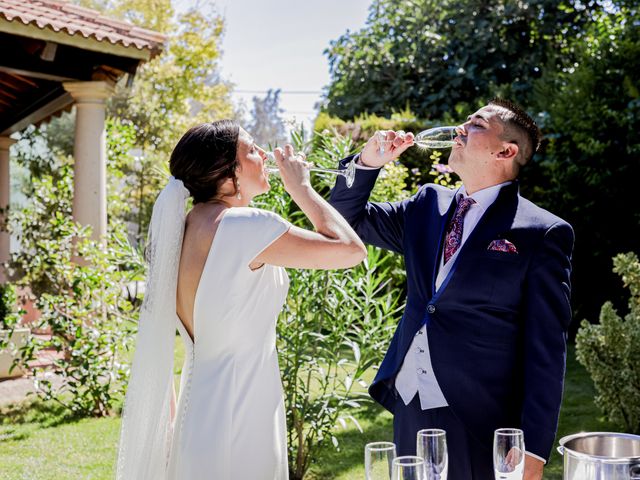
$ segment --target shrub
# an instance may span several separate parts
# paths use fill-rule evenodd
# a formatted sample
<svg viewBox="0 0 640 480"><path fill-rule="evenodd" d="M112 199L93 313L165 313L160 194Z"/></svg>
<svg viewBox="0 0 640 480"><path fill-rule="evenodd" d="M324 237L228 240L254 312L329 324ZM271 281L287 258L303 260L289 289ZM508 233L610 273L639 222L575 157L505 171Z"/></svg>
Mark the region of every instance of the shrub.
<svg viewBox="0 0 640 480"><path fill-rule="evenodd" d="M12 284L7 283L5 284L0 284L0 329L10 330L16 326L20 318L20 313L17 307L17 296L15 288Z"/></svg>
<svg viewBox="0 0 640 480"><path fill-rule="evenodd" d="M404 273L401 256L375 249L369 249L369 258L362 264L348 271L289 270L290 286L288 298L277 325L278 351L284 389L287 424L289 467L291 480L302 479L320 450L332 444L339 449L335 429L355 421L351 413L365 401L371 401L366 393L363 375L370 367L380 362L403 306ZM316 134L312 142L305 142L303 131L293 132L293 141L297 149L307 149L308 160L319 166L334 167L337 160L354 152L359 144L351 137L329 132ZM272 182L271 192L257 199L257 206L275 211L301 227L312 228L307 219L283 190L280 182ZM376 187L375 195L388 201L406 197L409 193L404 190L407 171L401 164L389 167ZM316 190L325 195L336 180L333 176L313 174L312 179Z"/></svg>
<svg viewBox="0 0 640 480"><path fill-rule="evenodd" d="M45 399L54 399L79 416L103 416L109 414L123 394L128 368L121 360L134 337L137 315L137 300L125 297L124 292L128 283L138 278L143 269L141 254L129 246L122 228L112 228L107 245L93 242L88 239L89 231L70 220L71 168L62 166L58 181L48 175L33 180L34 192L30 205L12 214L11 223L20 240L21 250L12 256L11 276L18 279L18 284L31 287L36 296L35 304L42 314L33 327L48 332L52 335L33 339L22 349L20 361L24 366L36 359L44 350L57 352L51 365L34 369L33 373L37 394ZM62 378L62 387L57 387L51 380L52 374Z"/></svg>
<svg viewBox="0 0 640 480"><path fill-rule="evenodd" d="M23 310L18 308L16 289L11 283L0 284L0 330L6 330L0 334L0 352L7 350L14 351L16 347L12 340L14 329L18 327ZM9 374L21 363L17 357L9 368Z"/></svg>
<svg viewBox="0 0 640 480"><path fill-rule="evenodd" d="M576 338L577 358L590 374L597 392L596 402L610 421L614 422L626 431L632 433L640 434L640 262L636 253L618 254L614 259L614 272L622 276L624 284L630 290L629 313L623 318L618 314L610 302L604 304L601 311L599 324L593 325L584 319Z"/></svg>
<svg viewBox="0 0 640 480"><path fill-rule="evenodd" d="M330 440L339 449L338 439L332 434L336 426L352 421L360 428L349 409L359 407L362 401L371 401L363 389L367 385L362 377L369 368L378 363L389 341L402 308L399 288L389 288L391 279L388 274L393 265L389 255L370 247L368 261L350 271L290 270L291 286L287 303L278 323L278 349L285 396L290 473L291 479L302 479L319 450Z"/></svg>

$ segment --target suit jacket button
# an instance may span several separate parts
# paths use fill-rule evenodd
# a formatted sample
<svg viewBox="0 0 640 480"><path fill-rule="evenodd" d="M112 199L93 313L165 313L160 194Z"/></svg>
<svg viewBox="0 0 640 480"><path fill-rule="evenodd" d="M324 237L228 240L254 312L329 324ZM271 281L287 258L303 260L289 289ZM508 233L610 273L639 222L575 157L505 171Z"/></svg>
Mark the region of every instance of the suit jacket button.
<svg viewBox="0 0 640 480"><path fill-rule="evenodd" d="M436 309L435 305L431 304L429 304L427 308L427 312L431 314L435 313Z"/></svg>

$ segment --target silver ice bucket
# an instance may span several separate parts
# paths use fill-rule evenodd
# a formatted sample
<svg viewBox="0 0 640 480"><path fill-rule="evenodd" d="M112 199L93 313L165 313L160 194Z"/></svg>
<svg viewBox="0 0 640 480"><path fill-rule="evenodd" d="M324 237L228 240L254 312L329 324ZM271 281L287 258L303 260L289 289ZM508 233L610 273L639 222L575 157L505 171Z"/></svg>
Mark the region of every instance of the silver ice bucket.
<svg viewBox="0 0 640 480"><path fill-rule="evenodd" d="M558 452L564 456L564 480L640 480L640 436L620 433L598 432L586 432L563 437L559 442Z"/></svg>

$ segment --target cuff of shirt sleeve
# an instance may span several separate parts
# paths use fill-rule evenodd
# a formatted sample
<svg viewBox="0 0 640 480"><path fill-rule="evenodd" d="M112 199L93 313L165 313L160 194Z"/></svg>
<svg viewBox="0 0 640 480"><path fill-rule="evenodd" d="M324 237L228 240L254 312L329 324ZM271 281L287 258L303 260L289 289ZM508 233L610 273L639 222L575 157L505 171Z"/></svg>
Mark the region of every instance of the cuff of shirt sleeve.
<svg viewBox="0 0 640 480"><path fill-rule="evenodd" d="M543 458L539 456L525 450L525 454L537 459L541 461L546 465L547 461Z"/></svg>
<svg viewBox="0 0 640 480"><path fill-rule="evenodd" d="M382 167L371 167L364 165L360 162L360 154L358 154L354 157L353 162L355 162L356 169L367 170L378 170Z"/></svg>

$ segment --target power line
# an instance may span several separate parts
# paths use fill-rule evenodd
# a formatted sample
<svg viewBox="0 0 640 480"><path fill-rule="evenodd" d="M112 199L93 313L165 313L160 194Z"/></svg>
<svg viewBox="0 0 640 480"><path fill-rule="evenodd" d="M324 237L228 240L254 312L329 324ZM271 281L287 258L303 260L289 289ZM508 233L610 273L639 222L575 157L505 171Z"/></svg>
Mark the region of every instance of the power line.
<svg viewBox="0 0 640 480"><path fill-rule="evenodd" d="M311 95L318 95L322 93L321 91L303 90L280 90L279 93L282 94L290 94ZM267 94L269 90L235 90L234 93L255 94ZM272 91L276 92L276 89L272 89Z"/></svg>

